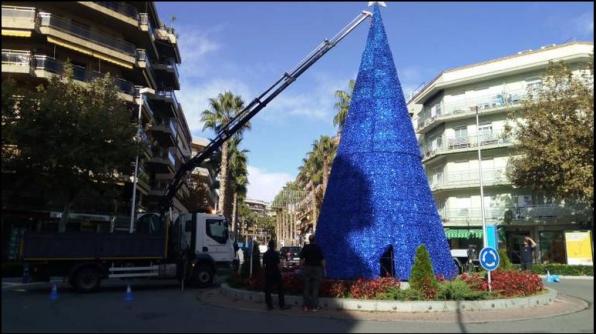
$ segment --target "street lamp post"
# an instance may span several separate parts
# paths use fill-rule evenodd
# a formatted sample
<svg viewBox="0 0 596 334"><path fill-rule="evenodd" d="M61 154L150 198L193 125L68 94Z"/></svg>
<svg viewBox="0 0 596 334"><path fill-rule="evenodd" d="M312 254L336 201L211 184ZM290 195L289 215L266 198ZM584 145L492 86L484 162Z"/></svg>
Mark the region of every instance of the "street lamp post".
<svg viewBox="0 0 596 334"><path fill-rule="evenodd" d="M477 105L475 108L476 113L477 139L477 149L478 155L479 175L480 197L481 215L483 231L483 247L487 247L488 245L487 231L485 218L484 205L483 183L482 166L482 160L480 143L479 118L479 109ZM488 271L488 277L487 275L488 280L489 290L491 290L491 271Z"/></svg>
<svg viewBox="0 0 596 334"><path fill-rule="evenodd" d="M136 193L138 173L139 159L139 152L137 151L134 174L133 183L133 190L131 208L131 215L130 220L129 233L133 233L134 227L134 222L136 214ZM143 100L143 94L150 93L154 93L154 90L147 88L142 88L139 90L138 109L138 127L137 132L136 139L139 140L141 135L142 125L141 119Z"/></svg>

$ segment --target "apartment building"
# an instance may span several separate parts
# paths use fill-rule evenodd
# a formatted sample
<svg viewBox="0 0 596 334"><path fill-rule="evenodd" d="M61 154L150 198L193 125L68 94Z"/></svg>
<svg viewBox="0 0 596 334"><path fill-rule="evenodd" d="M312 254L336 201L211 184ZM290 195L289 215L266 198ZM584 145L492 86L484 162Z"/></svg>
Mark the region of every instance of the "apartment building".
<svg viewBox="0 0 596 334"><path fill-rule="evenodd" d="M517 263L520 244L523 236L528 235L538 242L539 248L535 255L538 262L566 263L565 231L591 230L592 218L582 206L555 201L540 194L512 186L506 175L509 159L514 153L512 149L513 138L506 136L504 132L508 112L518 110L529 92L541 87L541 77L550 61L564 61L578 74L578 62L588 60L593 53L593 42L571 42L565 44L544 46L536 50L522 51L512 55L479 63L445 70L415 93L408 103L418 137L423 163L436 204L443 221L452 248L465 248L470 243L482 247L482 230L478 146L481 150L481 162L484 197L485 219L487 223L497 225L500 237L505 244L513 261ZM477 111L479 119L478 128L475 121Z"/></svg>
<svg viewBox="0 0 596 334"><path fill-rule="evenodd" d="M182 108L176 97L175 91L180 89L177 65L182 63L174 29L166 25L160 20L154 2L89 2L85 1L67 2L17 2L7 1L2 3L2 78L12 77L23 86L35 86L51 77L62 73L64 64L67 59L73 64L75 82L84 85L100 75L110 72L120 92L120 97L130 105L131 120L137 120L137 113L141 113L141 139L149 144L149 149L141 153L137 181L137 207L139 211L155 211L168 183L172 179L177 168L189 158L191 153L191 136ZM182 212L187 211L178 198L188 193L188 187L183 183L173 203L175 211ZM121 185L125 193L132 194L133 176ZM130 205L121 211L130 214ZM134 164L133 160L130 174L134 176Z"/></svg>
<svg viewBox="0 0 596 334"><path fill-rule="evenodd" d="M218 162L208 160L203 163L201 167L195 168L192 173L192 185L198 189L203 189L207 190L205 198L206 203L204 203L205 211L209 213L215 213L217 209L218 199L219 198L216 190L219 186L219 182L217 179L217 168ZM192 141L192 156L194 156L205 148L210 142L204 138L194 138Z"/></svg>

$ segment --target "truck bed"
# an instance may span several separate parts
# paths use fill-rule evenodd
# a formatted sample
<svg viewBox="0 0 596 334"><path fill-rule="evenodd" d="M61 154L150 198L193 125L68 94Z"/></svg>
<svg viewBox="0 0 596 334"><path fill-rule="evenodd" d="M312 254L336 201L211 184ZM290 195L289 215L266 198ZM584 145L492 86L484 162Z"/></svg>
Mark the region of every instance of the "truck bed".
<svg viewBox="0 0 596 334"><path fill-rule="evenodd" d="M115 233L77 232L51 233L27 232L24 236L22 256L24 260L60 260L91 259L136 258L165 258L165 235L131 234L125 232Z"/></svg>

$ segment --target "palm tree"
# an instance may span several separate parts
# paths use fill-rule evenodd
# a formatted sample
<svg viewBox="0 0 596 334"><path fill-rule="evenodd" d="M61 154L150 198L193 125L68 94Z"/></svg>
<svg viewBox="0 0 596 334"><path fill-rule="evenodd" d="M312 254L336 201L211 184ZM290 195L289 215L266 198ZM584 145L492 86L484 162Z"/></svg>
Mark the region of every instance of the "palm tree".
<svg viewBox="0 0 596 334"><path fill-rule="evenodd" d="M201 119L204 123L203 129L210 129L218 133L234 117L244 108L244 103L241 97L237 96L227 90L226 92L218 94L217 98L209 98L209 109L204 110L201 115ZM221 165L219 178L220 182L219 207L219 212L222 214L230 221L231 211L226 199L230 197L230 190L228 184L229 177L228 168L228 142L223 142L221 150ZM248 122L234 135L240 137L244 129L250 129L250 123Z"/></svg>
<svg viewBox="0 0 596 334"><path fill-rule="evenodd" d="M238 207L239 200L245 197L247 192L248 179L247 162L247 156L248 150L238 148L241 141L241 137L234 137L229 143L228 155L229 169L229 184L232 191L232 221L231 219L232 230L237 233Z"/></svg>
<svg viewBox="0 0 596 334"><path fill-rule="evenodd" d="M321 161L322 167L322 181L323 193L327 187L330 170L336 151L337 147L336 143L334 139L328 136L322 135L313 145L313 152L317 161Z"/></svg>
<svg viewBox="0 0 596 334"><path fill-rule="evenodd" d="M355 80L350 80L348 86L348 91L338 90L335 93L335 95L338 100L335 104L335 107L338 111L334 117L333 122L334 126L338 127L338 134L341 135L347 116L351 101L351 99L355 84Z"/></svg>

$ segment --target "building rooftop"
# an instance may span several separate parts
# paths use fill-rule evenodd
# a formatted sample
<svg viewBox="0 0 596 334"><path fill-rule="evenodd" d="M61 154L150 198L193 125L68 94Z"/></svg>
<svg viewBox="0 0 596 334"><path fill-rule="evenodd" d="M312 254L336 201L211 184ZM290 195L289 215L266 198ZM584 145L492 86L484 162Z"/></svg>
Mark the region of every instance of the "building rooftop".
<svg viewBox="0 0 596 334"><path fill-rule="evenodd" d="M547 53L565 58L566 54L558 52L565 48L578 52L584 51L593 55L593 42L581 41L574 41L562 44L551 44L535 50L524 50L510 55L481 62L449 68L441 72L434 78L413 94L412 98L407 102L422 103L425 97L429 97L437 89L447 84L447 82L452 83L463 84L467 81L482 76L491 76L501 74L507 71L515 71L522 67L525 68L530 65L546 63L549 61L537 56L538 55ZM518 60L520 66L510 66L512 60ZM550 59L559 57L549 57Z"/></svg>

